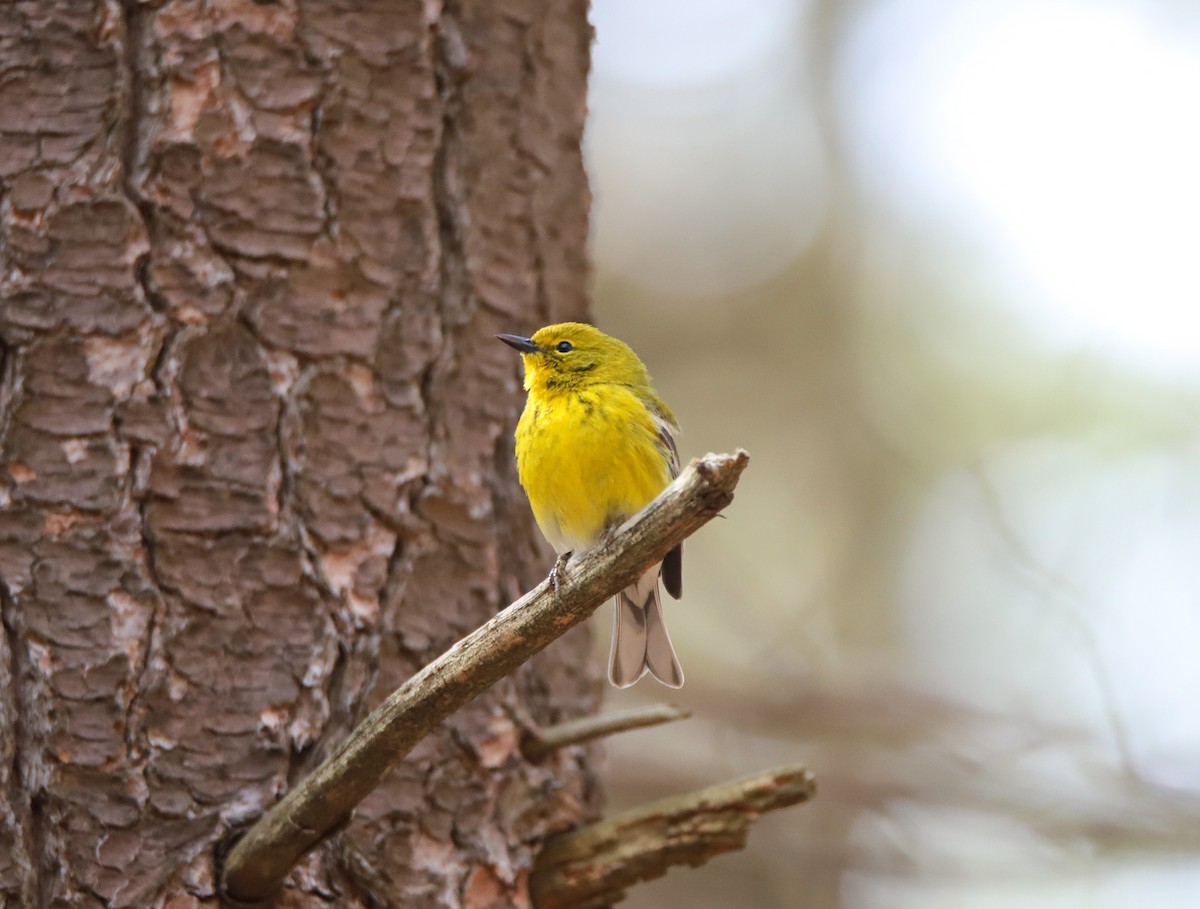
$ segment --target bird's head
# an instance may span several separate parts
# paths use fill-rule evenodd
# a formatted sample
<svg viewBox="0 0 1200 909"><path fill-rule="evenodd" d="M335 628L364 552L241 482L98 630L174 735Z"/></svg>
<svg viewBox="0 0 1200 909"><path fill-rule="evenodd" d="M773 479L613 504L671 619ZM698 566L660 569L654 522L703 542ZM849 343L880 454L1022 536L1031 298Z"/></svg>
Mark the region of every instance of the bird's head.
<svg viewBox="0 0 1200 909"><path fill-rule="evenodd" d="M525 369L524 385L527 390L564 390L595 384L649 385L649 377L642 362L628 345L584 323L570 322L543 327L528 338L512 335L496 335L499 339L522 353Z"/></svg>

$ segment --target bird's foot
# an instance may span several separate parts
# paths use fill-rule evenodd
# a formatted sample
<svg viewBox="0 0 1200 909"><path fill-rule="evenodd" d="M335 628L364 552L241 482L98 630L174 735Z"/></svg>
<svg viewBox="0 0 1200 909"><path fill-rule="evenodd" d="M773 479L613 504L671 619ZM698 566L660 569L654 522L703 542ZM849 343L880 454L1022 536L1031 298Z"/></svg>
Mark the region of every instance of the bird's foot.
<svg viewBox="0 0 1200 909"><path fill-rule="evenodd" d="M549 580L555 592L559 590L561 581L565 580L567 576L566 570L566 566L573 553L570 550L559 555L549 574Z"/></svg>

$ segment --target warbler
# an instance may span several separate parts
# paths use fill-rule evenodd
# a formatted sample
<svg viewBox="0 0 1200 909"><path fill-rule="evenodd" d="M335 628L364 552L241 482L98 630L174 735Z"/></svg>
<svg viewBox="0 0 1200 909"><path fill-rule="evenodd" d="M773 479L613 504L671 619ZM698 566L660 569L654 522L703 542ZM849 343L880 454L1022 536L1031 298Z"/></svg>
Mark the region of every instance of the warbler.
<svg viewBox="0 0 1200 909"><path fill-rule="evenodd" d="M587 324L572 322L546 326L528 338L505 334L496 336L523 354L526 403L516 429L515 446L519 478L542 534L560 555L556 570L573 551L588 548L654 499L680 471L675 435L679 430L673 414L654 389L644 364L629 346ZM682 547L677 547L616 597L608 679L620 689L636 683L647 671L666 686L679 688L685 680L666 627L660 598L659 579L676 600L682 595Z"/></svg>

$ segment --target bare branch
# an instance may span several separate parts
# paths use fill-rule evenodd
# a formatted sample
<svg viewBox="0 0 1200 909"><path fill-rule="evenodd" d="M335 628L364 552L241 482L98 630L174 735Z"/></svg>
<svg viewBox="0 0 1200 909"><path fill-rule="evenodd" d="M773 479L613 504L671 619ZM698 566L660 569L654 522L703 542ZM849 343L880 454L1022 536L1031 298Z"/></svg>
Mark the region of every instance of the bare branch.
<svg viewBox="0 0 1200 909"><path fill-rule="evenodd" d="M625 731L653 726L689 718L692 711L672 705L658 704L642 708L585 717L527 733L521 746L523 755L530 761L538 761L559 749Z"/></svg>
<svg viewBox="0 0 1200 909"><path fill-rule="evenodd" d="M555 592L546 581L460 641L394 691L320 766L260 819L232 849L224 864L222 891L233 900L252 903L271 897L300 856L348 819L356 806L374 789L386 771L407 754L438 723L577 624L588 618L600 604L632 582L648 567L727 506L750 456L740 449L733 455L710 454L694 460L657 499L623 525L611 539L573 558L567 567L567 578Z"/></svg>
<svg viewBox="0 0 1200 909"><path fill-rule="evenodd" d="M720 853L744 847L750 824L765 812L803 802L812 797L816 787L811 773L799 766L790 766L663 800L551 840L539 856L530 883L535 909L599 909L623 899L628 886L662 876L671 865L699 866Z"/></svg>

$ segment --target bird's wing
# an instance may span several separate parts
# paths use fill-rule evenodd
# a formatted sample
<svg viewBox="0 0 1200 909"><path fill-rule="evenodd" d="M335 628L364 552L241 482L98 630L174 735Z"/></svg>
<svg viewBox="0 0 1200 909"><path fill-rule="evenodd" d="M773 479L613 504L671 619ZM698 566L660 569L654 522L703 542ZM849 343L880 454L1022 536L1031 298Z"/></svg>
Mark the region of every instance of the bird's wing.
<svg viewBox="0 0 1200 909"><path fill-rule="evenodd" d="M650 410L657 432L658 441L668 459L671 478L677 477L680 470L680 460L675 436L678 431L678 427L668 414L651 405ZM682 592L682 542L665 556L662 563L661 575L664 587L673 598L680 599Z"/></svg>
<svg viewBox="0 0 1200 909"><path fill-rule="evenodd" d="M675 436L678 431L678 426L665 414L651 406L650 411L657 433L658 441L668 459L671 477L674 478L678 476L680 469L680 460Z"/></svg>

